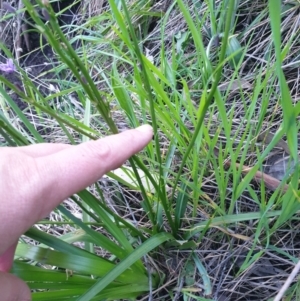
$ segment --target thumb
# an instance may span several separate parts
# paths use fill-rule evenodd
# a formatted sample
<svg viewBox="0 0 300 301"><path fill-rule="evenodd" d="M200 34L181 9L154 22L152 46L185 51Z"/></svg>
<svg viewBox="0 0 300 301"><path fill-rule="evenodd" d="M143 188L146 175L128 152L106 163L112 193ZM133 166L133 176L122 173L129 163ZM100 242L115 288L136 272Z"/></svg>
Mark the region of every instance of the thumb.
<svg viewBox="0 0 300 301"><path fill-rule="evenodd" d="M30 290L26 284L26 283L21 280L15 276L11 274L3 273L5 272L0 272L0 289L1 301L30 301L31 299L31 294Z"/></svg>

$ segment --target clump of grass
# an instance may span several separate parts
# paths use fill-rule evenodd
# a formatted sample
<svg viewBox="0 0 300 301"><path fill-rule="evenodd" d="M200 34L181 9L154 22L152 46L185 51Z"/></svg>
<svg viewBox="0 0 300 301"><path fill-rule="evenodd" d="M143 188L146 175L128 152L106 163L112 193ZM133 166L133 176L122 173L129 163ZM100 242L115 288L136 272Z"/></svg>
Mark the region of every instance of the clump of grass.
<svg viewBox="0 0 300 301"><path fill-rule="evenodd" d="M4 76L0 77L3 84L0 117L0 130L3 145L24 145L49 141L65 141L74 144L149 122L155 130L154 141L139 156L134 156L123 170L108 174L109 178L95 184L91 190L86 190L72 197L73 207L83 215L82 221L62 205L56 209L61 221L42 221L41 225L65 223L73 228L70 233L58 237L33 228L25 234L36 242L36 246L19 243L16 255L26 259L16 260L13 272L28 282L33 291L33 299L78 300L131 299L139 297L158 300L241 300L249 298L266 301L278 291L278 279L285 280L278 271L288 271L297 261L297 240L292 234L299 208L298 195L298 168L271 187L263 167L287 138L286 149L298 167L297 141L299 105L295 103L298 98L297 78L291 70L298 67L299 35L291 24L296 24L299 6L296 2L280 5L279 1L256 5L246 1L177 1L161 7L149 1L110 1L96 13L91 11L92 4L83 4L80 10L88 16L76 24L60 26L50 5L38 1L36 6L25 0L26 11L32 17L31 25L44 37L55 53L55 63L50 70L57 77L46 84L52 93L42 92L21 65L17 68L25 90L20 90ZM29 104L22 112L10 97L12 91ZM45 135L37 131L37 124L52 124L53 130ZM297 281L285 295L291 300L297 292ZM32 264L42 260L43 264L58 267L52 271ZM47 12L46 24L36 12L37 7ZM3 47L6 57L12 57L11 53ZM286 243L294 247L286 250ZM44 282L36 275L44 275ZM264 133L271 132L270 140Z"/></svg>

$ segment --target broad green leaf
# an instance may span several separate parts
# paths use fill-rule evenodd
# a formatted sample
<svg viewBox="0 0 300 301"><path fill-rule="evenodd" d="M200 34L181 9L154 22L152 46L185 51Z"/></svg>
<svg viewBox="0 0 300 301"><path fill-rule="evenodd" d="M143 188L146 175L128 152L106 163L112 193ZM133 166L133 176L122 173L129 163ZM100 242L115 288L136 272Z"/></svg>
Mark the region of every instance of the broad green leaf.
<svg viewBox="0 0 300 301"><path fill-rule="evenodd" d="M208 275L207 271L200 260L196 253L195 252L192 256L192 257L199 272L199 276L202 278L204 289L204 293L207 297L208 296L212 294L212 287L209 275Z"/></svg>
<svg viewBox="0 0 300 301"><path fill-rule="evenodd" d="M106 274L114 268L115 264L110 262L107 260L97 256L95 260L84 256L80 256L71 254L67 254L40 247L23 244L18 244L16 252L16 256L36 261L40 263L55 266L73 271L77 273L81 273L85 275L93 275L101 277ZM116 280L122 283L131 283L137 281L141 283L144 281L147 283L147 277L144 273L139 273L135 270L128 270L121 274L120 274Z"/></svg>

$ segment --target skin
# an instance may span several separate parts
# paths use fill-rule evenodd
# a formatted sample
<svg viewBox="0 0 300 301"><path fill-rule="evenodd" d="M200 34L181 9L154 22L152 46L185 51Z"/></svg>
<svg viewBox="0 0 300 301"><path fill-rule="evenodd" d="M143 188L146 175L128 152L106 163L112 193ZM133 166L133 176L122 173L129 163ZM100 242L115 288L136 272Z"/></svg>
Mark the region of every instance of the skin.
<svg viewBox="0 0 300 301"><path fill-rule="evenodd" d="M12 265L15 249L19 237L35 223L46 216L60 203L68 197L94 183L106 173L120 166L130 157L144 148L150 141L153 135L152 129L148 124L141 127L95 141L91 141L75 146L60 144L39 144L23 147L12 148L8 147L0 149L0 193L1 197L0 214L0 236L1 240L0 249L0 291L1 301L26 301L31 300L30 290L25 283L13 275L8 273Z"/></svg>

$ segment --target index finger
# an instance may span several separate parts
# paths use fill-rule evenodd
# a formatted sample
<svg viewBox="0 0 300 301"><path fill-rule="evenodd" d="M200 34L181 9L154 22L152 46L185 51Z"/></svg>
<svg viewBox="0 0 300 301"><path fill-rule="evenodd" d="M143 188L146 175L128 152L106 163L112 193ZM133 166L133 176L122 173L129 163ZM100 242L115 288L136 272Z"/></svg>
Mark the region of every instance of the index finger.
<svg viewBox="0 0 300 301"><path fill-rule="evenodd" d="M133 130L129 130L117 135L113 135L96 141L92 141L67 149L46 157L36 159L38 168L40 175L43 180L43 186L47 188L47 193L41 190L41 194L46 194L48 199L57 200L54 205L56 206L60 201L92 184L102 177L105 173L118 167L124 163L127 159L144 148L152 138L153 132L150 126L146 125ZM47 207L46 211L49 211Z"/></svg>
<svg viewBox="0 0 300 301"><path fill-rule="evenodd" d="M142 149L148 144L153 134L151 126L142 126L142 127L124 132L116 135L70 147L48 156L24 159L23 168L13 172L8 184L13 185L20 183L17 190L13 189L4 190L4 202L0 211L0 237L5 244L0 245L0 254L13 244L18 238L23 233L31 227L36 222L51 212L59 203L73 194L83 189L92 184L102 177L104 173L116 168L125 162L128 158ZM17 163L22 164L19 159Z"/></svg>

